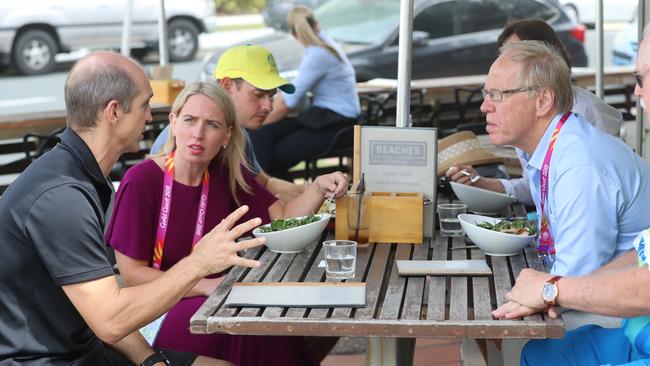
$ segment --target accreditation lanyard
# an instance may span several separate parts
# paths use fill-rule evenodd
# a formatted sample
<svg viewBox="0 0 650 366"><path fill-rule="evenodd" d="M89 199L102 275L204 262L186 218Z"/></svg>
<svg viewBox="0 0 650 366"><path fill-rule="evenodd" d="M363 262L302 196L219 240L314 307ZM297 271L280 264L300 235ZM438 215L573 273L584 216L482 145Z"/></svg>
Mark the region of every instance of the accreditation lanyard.
<svg viewBox="0 0 650 366"><path fill-rule="evenodd" d="M170 210L172 197L172 192L174 177L174 151L167 158L165 162L164 173L164 180L161 203L158 226L157 227L156 239L152 264L153 268L160 270L163 256L163 252L167 230L169 223ZM209 192L209 174L207 169L203 173L202 187L193 238L192 245L192 250L202 236L207 207L207 203Z"/></svg>
<svg viewBox="0 0 650 366"><path fill-rule="evenodd" d="M548 179L550 172L550 164L552 155L554 150L554 146L558 135L561 129L572 112L568 112L562 116L553 133L543 163L540 176L540 190L541 198L540 202L542 214L542 220L539 238L537 248L537 252L544 253L551 255L555 254L554 241L549 229L548 222L545 211L545 205L547 201L548 193Z"/></svg>

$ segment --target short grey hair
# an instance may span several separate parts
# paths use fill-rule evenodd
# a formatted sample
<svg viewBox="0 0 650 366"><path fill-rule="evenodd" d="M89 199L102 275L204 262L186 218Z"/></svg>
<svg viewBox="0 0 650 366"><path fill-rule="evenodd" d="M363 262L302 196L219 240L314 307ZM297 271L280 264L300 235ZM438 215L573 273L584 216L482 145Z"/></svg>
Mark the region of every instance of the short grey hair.
<svg viewBox="0 0 650 366"><path fill-rule="evenodd" d="M83 72L77 70L80 60L71 71L67 77L64 89L65 104L68 123L82 129L95 128L97 121L98 114L111 100L116 100L125 112L129 113L133 102L139 91L133 77L126 68L110 63L103 63L83 66Z"/></svg>
<svg viewBox="0 0 650 366"><path fill-rule="evenodd" d="M545 43L540 41L524 40L526 41L513 42L501 48L500 51L503 57L507 57L513 62L521 66L517 81L518 87L528 87L533 89L532 93L541 89L548 88L554 93L554 105L560 113L564 113L568 112L573 108L574 98L571 82L571 73L569 67L559 54L552 48Z"/></svg>

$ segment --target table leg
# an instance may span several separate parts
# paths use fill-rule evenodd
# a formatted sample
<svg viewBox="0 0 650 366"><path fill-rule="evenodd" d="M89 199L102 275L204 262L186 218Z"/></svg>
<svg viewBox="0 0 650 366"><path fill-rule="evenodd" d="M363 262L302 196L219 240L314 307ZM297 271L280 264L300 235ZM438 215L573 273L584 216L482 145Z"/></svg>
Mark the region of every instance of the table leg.
<svg viewBox="0 0 650 366"><path fill-rule="evenodd" d="M366 362L366 366L412 366L415 347L415 338L380 338L374 337L367 339Z"/></svg>

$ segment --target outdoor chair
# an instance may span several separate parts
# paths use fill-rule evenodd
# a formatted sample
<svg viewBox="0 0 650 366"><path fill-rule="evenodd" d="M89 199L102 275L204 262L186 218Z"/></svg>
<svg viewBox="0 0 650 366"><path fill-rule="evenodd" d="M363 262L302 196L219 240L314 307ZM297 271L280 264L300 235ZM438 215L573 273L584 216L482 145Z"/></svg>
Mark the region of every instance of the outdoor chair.
<svg viewBox="0 0 650 366"><path fill-rule="evenodd" d="M472 89L460 87L454 90L454 98L453 102L439 103L430 118L429 125L438 128L438 135L440 139L460 131L468 130L478 134L485 134L485 116L480 110L480 106L482 102L482 87Z"/></svg>

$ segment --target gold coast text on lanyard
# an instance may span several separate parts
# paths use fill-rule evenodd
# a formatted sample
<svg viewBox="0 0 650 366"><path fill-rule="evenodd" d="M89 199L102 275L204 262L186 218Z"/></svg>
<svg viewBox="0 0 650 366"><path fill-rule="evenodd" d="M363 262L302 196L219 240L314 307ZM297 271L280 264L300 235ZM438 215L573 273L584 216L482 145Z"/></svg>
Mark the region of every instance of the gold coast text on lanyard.
<svg viewBox="0 0 650 366"><path fill-rule="evenodd" d="M161 203L152 264L153 268L160 269L162 261L166 235L170 217L170 213L174 176L174 158L175 152L173 152L166 158L164 169L164 180ZM200 199L195 227L193 235L192 249L202 236L207 207L207 203L209 192L209 174L207 168L203 175Z"/></svg>
<svg viewBox="0 0 650 366"><path fill-rule="evenodd" d="M548 180L550 172L550 164L556 140L561 129L572 113L568 112L562 116L552 135L543 163L540 176L540 202L542 219L537 248L537 252L553 255L555 254L554 239L551 234L546 216L545 208L548 196Z"/></svg>

